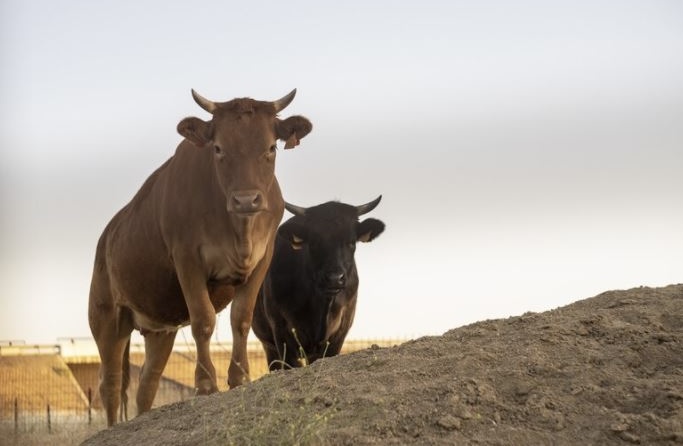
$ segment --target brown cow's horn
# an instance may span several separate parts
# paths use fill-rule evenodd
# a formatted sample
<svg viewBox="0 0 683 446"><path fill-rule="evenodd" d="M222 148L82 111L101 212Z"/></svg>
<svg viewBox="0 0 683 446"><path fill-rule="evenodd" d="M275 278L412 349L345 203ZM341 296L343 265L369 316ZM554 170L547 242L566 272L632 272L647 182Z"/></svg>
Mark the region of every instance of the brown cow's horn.
<svg viewBox="0 0 683 446"><path fill-rule="evenodd" d="M285 202L285 208L291 213L297 216L305 216L306 212L307 209L302 207L298 206Z"/></svg>
<svg viewBox="0 0 683 446"><path fill-rule="evenodd" d="M193 89L191 91L194 100L201 108L210 113L213 114L217 107L216 103L205 98L199 94Z"/></svg>
<svg viewBox="0 0 683 446"><path fill-rule="evenodd" d="M356 207L358 213L358 217L369 212L373 210L379 203L381 201L382 195L380 195L374 200L370 202Z"/></svg>
<svg viewBox="0 0 683 446"><path fill-rule="evenodd" d="M294 98L296 94L296 88L290 92L290 93L279 99L275 101L273 101L274 108L276 113L280 112L288 106Z"/></svg>

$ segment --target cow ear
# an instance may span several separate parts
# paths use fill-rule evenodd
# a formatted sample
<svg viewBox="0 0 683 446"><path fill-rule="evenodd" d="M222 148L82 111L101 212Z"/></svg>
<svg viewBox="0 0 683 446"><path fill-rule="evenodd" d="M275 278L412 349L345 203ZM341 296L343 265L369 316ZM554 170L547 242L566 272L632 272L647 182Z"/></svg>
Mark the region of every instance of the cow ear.
<svg viewBox="0 0 683 446"><path fill-rule="evenodd" d="M278 235L288 241L294 250L298 250L302 249L306 239L307 233L305 226L301 225L291 222L287 222L281 226L278 230Z"/></svg>
<svg viewBox="0 0 683 446"><path fill-rule="evenodd" d="M381 221L373 218L368 218L359 223L358 222L356 233L357 231L357 240L361 242L370 242L378 236L383 232L385 228L385 224Z"/></svg>
<svg viewBox="0 0 683 446"><path fill-rule="evenodd" d="M210 141L209 134L209 123L195 117L189 117L180 121L177 127L178 133L185 137L197 147L202 147Z"/></svg>
<svg viewBox="0 0 683 446"><path fill-rule="evenodd" d="M288 118L284 120L276 119L276 132L278 139L285 141L285 149L290 149L298 145L301 139L307 135L312 129L312 124L306 117L296 115Z"/></svg>

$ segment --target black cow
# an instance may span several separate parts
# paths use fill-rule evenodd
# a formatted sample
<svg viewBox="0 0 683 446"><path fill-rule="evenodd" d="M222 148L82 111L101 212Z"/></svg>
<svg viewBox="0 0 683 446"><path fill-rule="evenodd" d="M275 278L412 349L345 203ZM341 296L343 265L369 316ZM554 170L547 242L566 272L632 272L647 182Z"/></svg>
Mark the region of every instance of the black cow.
<svg viewBox="0 0 683 446"><path fill-rule="evenodd" d="M385 227L384 222L371 218L359 221L360 216L373 210L381 200L380 196L372 202L359 206L355 206L333 201L308 208L304 208L285 203L286 209L295 215L278 228L273 259L258 296L252 323L253 331L262 343L266 352L270 370L286 367L298 367L312 362L319 358L338 355L354 318L359 281L354 256L357 241L369 242L382 233Z"/></svg>

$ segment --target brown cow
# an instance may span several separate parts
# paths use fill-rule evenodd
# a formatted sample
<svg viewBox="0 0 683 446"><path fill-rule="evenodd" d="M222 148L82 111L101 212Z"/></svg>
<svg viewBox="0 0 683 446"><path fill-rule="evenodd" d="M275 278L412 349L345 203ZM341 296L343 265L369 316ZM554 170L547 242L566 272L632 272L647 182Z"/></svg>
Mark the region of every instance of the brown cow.
<svg viewBox="0 0 683 446"><path fill-rule="evenodd" d="M228 372L228 385L233 388L248 380L249 367L246 352L246 344L257 294L271 260L276 231L284 210L284 202L274 172L277 139L286 141L285 149L293 147L313 128L309 120L299 115L282 120L275 116L293 100L296 90L273 103L244 98L216 104L192 91L194 101L213 116L208 122L190 116L178 123L177 130L184 138L173 156L152 174L129 203L115 215L103 232L97 247L89 301L89 323L101 356L100 393L109 425L115 424L117 410L125 411L128 376L128 348L132 329L138 329L145 337L145 358L136 399L139 413L150 410L160 377L172 349L178 327L190 324L197 349L195 376L196 394L207 394L217 391L216 373L209 354L210 339L214 331L217 314L232 302L230 317L234 349Z"/></svg>

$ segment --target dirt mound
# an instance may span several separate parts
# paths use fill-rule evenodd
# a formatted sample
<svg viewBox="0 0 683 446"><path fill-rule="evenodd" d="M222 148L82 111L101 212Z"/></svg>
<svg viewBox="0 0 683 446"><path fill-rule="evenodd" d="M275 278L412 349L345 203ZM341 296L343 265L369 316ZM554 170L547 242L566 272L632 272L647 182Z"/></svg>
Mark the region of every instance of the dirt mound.
<svg viewBox="0 0 683 446"><path fill-rule="evenodd" d="M373 348L338 357L322 360L304 369L273 373L253 383L234 390L163 407L98 434L86 441L85 445L198 445L327 444L331 445L396 444L481 444L494 445L569 444L683 444L683 284L660 288L639 288L626 291L612 291L551 311L482 322L452 330L439 337L426 337L391 348Z"/></svg>

